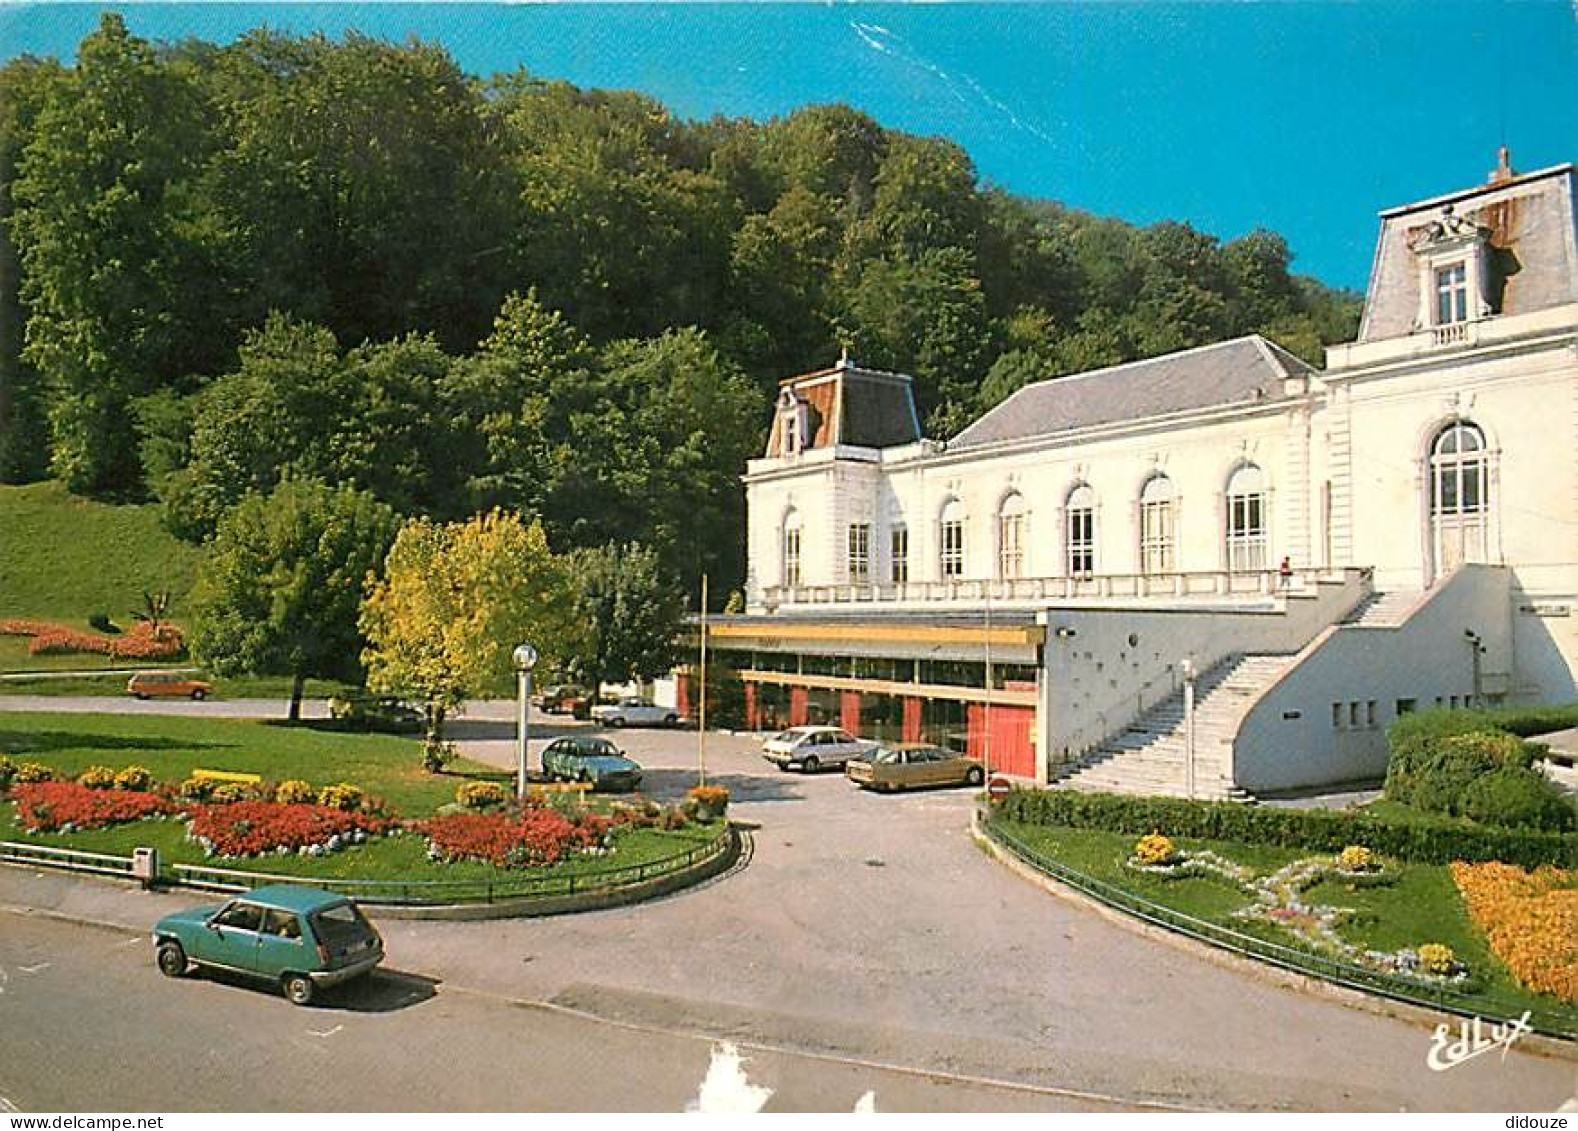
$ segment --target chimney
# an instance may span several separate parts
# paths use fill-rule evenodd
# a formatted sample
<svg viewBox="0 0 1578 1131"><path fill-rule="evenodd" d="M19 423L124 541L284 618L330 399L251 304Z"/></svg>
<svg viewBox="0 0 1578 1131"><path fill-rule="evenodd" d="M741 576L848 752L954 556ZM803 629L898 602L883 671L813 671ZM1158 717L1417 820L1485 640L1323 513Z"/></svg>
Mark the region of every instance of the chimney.
<svg viewBox="0 0 1578 1131"><path fill-rule="evenodd" d="M1517 176L1516 170L1510 165L1510 151L1506 145L1501 145L1498 151L1498 167L1492 171L1489 177L1489 183L1494 184L1507 181Z"/></svg>

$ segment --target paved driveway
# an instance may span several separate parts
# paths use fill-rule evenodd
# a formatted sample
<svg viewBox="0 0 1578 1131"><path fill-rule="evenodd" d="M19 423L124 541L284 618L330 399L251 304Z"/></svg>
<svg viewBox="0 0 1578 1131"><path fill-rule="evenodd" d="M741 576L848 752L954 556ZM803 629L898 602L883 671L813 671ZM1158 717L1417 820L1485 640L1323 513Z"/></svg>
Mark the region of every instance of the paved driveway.
<svg viewBox="0 0 1578 1131"><path fill-rule="evenodd" d="M388 921L391 958L408 971L500 997L556 1004L617 1022L736 1038L742 1042L1147 1101L1234 1108L1413 1110L1550 1110L1578 1092L1578 1061L1523 1054L1479 1058L1443 1074L1425 1067L1432 1022L1379 1016L1154 938L1022 881L978 850L966 832L972 799L961 790L882 797L857 791L840 776L784 774L759 759L754 738L708 736L709 778L731 787L734 817L759 825L749 865L704 887L644 906L556 919L453 924ZM153 897L0 869L0 902L48 906L142 926L189 896ZM656 791L676 797L695 780L697 735L686 731L628 730L612 734L645 767ZM505 766L512 762L507 704L472 713L466 752Z"/></svg>

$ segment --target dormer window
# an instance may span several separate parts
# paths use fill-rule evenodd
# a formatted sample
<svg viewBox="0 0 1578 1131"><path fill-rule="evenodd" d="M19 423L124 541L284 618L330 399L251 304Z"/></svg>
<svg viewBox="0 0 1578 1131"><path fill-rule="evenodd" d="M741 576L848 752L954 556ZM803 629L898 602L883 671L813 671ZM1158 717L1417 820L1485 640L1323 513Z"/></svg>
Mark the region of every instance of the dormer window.
<svg viewBox="0 0 1578 1131"><path fill-rule="evenodd" d="M1435 268L1436 325L1444 325L1467 321L1469 316L1467 267L1464 261Z"/></svg>
<svg viewBox="0 0 1578 1131"><path fill-rule="evenodd" d="M785 389L778 399L779 456L792 457L801 453L809 445L809 409L806 401L791 389Z"/></svg>

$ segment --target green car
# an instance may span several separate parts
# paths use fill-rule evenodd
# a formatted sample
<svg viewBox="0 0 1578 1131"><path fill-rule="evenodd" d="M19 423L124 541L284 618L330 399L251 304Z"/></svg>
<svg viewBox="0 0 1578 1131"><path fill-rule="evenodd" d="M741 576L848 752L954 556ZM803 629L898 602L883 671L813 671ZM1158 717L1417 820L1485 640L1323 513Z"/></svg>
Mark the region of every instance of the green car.
<svg viewBox="0 0 1578 1131"><path fill-rule="evenodd" d="M306 886L276 885L252 890L225 903L200 906L166 916L154 928L157 966L168 977L181 977L191 965L228 971L276 983L292 1003L304 1006L312 1001L317 989L336 985L370 972L384 957L383 940L354 903L343 896Z"/></svg>
<svg viewBox="0 0 1578 1131"><path fill-rule="evenodd" d="M551 781L576 781L590 783L596 791L626 791L638 789L642 778L642 768L606 739L572 736L557 739L545 748L542 757L544 774Z"/></svg>

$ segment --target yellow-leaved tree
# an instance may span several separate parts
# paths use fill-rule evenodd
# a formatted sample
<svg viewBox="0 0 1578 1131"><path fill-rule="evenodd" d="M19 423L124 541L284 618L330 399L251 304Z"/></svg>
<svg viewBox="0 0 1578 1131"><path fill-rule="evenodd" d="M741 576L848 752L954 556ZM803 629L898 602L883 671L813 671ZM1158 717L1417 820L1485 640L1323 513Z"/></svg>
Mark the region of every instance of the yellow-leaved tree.
<svg viewBox="0 0 1578 1131"><path fill-rule="evenodd" d="M446 758L443 721L469 698L510 694L513 680L512 651L521 642L531 642L550 665L566 654L572 628L568 573L564 561L552 553L539 523L524 524L517 515L495 510L463 522L438 525L427 519L410 520L401 528L388 555L384 578L371 588L362 606L361 628L369 643L363 655L370 690L421 699L427 709L426 765L436 770Z"/></svg>

